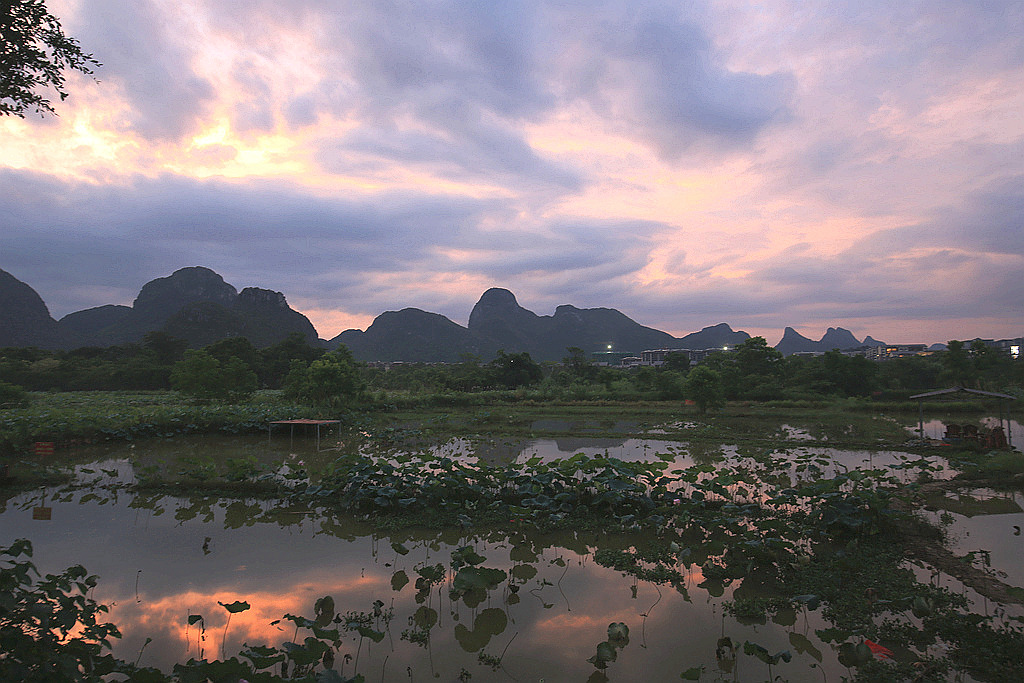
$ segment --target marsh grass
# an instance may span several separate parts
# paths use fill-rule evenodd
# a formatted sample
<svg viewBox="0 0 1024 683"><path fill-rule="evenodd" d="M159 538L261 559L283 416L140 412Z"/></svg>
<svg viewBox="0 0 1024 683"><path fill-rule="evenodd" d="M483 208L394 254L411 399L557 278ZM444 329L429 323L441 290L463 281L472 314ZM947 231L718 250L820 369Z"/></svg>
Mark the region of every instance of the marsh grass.
<svg viewBox="0 0 1024 683"><path fill-rule="evenodd" d="M60 447L100 442L172 436L195 433L249 433L266 429L270 420L317 416L313 409L283 401L279 392L260 392L249 401L235 404L191 401L174 392L66 392L62 393L35 393L27 406L0 411L0 455L25 455L34 442L54 442Z"/></svg>

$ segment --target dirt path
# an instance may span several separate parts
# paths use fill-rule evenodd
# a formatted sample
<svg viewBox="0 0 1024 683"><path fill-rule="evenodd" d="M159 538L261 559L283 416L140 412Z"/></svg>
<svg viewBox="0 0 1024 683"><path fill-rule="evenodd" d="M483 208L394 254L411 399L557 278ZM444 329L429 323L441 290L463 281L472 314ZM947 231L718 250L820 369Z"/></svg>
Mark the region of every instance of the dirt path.
<svg viewBox="0 0 1024 683"><path fill-rule="evenodd" d="M1024 588L1012 586L1003 582L993 575L973 565L967 560L954 554L943 544L941 535L935 532L933 527L922 528L922 522L902 522L899 527L904 545L904 552L907 557L921 561L942 572L955 578L984 597L1002 604L1024 604ZM992 483L981 480L954 480L932 482L922 485L918 492L918 498L913 505L903 500L895 501L891 508L901 512L910 512L921 507L924 498L933 493L953 491L965 488L983 488Z"/></svg>

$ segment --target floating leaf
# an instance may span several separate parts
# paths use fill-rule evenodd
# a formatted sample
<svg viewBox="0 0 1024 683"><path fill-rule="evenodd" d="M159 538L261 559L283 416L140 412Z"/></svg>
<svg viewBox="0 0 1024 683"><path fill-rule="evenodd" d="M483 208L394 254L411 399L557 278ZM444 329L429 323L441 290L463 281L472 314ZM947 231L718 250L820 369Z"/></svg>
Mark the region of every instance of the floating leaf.
<svg viewBox="0 0 1024 683"><path fill-rule="evenodd" d="M455 629L455 636L461 647L467 652L477 652L486 647L492 637L501 633L506 629L509 619L503 610L495 608L489 608L480 612L474 621L474 626L472 632L462 624L458 624Z"/></svg>
<svg viewBox="0 0 1024 683"><path fill-rule="evenodd" d="M409 578L406 572L401 570L393 573L391 580L391 586L394 591L400 591L405 585L409 583Z"/></svg>
<svg viewBox="0 0 1024 683"><path fill-rule="evenodd" d="M421 605L416 611L413 616L414 623L420 628L424 630L428 630L438 623L438 612L432 608Z"/></svg>
<svg viewBox="0 0 1024 683"><path fill-rule="evenodd" d="M512 576L520 581L525 582L531 579L537 575L537 569L533 565L527 564L519 564L512 567L510 571Z"/></svg>
<svg viewBox="0 0 1024 683"><path fill-rule="evenodd" d="M610 643L605 641L598 644L596 654L587 660L590 663L599 669L606 669L609 662L614 662L617 658L617 653L615 647Z"/></svg>
<svg viewBox="0 0 1024 683"><path fill-rule="evenodd" d="M624 622L614 622L609 625L607 630L608 636L608 641L617 647L621 648L629 644L629 628Z"/></svg>
<svg viewBox="0 0 1024 683"><path fill-rule="evenodd" d="M365 625L361 625L356 630L361 636L366 637L373 641L378 643L382 641L385 635L383 632L377 631Z"/></svg>
<svg viewBox="0 0 1024 683"><path fill-rule="evenodd" d="M812 642L805 636L796 632L789 632L789 639L790 643L797 652L803 654L809 654L820 663L823 659L822 652L812 644Z"/></svg>
<svg viewBox="0 0 1024 683"><path fill-rule="evenodd" d="M487 559L480 555L470 546L462 546L453 551L452 555L451 564L456 569L465 565L479 565Z"/></svg>

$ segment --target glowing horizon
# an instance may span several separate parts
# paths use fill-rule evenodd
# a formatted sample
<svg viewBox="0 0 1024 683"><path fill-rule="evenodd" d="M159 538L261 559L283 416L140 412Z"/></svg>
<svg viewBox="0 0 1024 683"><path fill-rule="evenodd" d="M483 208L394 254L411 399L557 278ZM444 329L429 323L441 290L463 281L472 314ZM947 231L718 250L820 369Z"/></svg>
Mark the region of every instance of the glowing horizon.
<svg viewBox="0 0 1024 683"><path fill-rule="evenodd" d="M1018 282L1024 270L1024 154L1024 67L1019 58L1024 26L1023 8L914 5L897 15L884 5L735 1L680 7L648 1L628 9L603 1L568 8L539 2L512 7L413 6L385 11L375 3L357 3L329 13L316 3L223 5L202 0L186 3L68 0L51 5L66 29L103 63L96 80L74 75L58 117L0 118L0 266L38 291L56 317L92 306L130 301L145 282L191 265L209 266L232 284L280 290L326 339L349 327L363 328L383 311L419 307L464 324L472 304L491 285L513 290L523 306L543 316L561 304L614 307L640 323L680 336L720 322L776 342L786 325L813 339L840 325L858 336L900 342L1021 336L1024 317Z"/></svg>

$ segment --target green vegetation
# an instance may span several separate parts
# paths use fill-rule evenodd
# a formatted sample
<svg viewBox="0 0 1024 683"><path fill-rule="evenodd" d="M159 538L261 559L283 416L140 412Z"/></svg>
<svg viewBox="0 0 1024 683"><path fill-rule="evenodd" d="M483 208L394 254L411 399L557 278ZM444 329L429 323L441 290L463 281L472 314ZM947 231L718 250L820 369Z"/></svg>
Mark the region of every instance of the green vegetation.
<svg viewBox="0 0 1024 683"><path fill-rule="evenodd" d="M6 382L0 381L0 408L5 408L18 407L26 403L28 399L28 394L23 388Z"/></svg>
<svg viewBox="0 0 1024 683"><path fill-rule="evenodd" d="M535 364L528 355L503 353L487 364L471 357L456 365L401 364L374 368L356 362L345 348L326 354L296 337L262 351L236 338L191 351L168 335L151 335L140 345L64 353L0 349L0 454L26 456L33 442L78 443L222 432L265 431L268 421L298 417L342 417L349 449L312 462L271 464L248 457L181 457L177 463L135 463L137 481L125 484L109 473L64 487L98 497L135 494L133 506L157 508L163 493L204 493L199 499L175 501L175 520L212 519L216 507L233 528L281 509L341 515L386 530L428 527L512 542L522 534L585 532L594 540L578 544L597 564L686 596L692 575L712 598L734 589L728 608L738 622L790 624L797 614L819 610L826 626L815 634L859 680L944 680L957 671L984 682L1020 678L1024 634L1015 622L970 612L961 596L914 578L903 551L924 544L911 511L924 500L936 466L909 454L896 470L846 470L815 454L787 448L812 442L837 447L929 453L929 445L916 443L893 411L917 409L906 396L947 381L1022 395L1021 362L957 344L947 353L875 364L833 352L817 358L782 358L757 337L692 368L677 355L663 367L624 371L593 365L579 349L569 348L562 364ZM125 675L135 680L351 680L333 666L345 638L380 642L390 614L378 600L371 611L339 612L322 597L313 619L285 615L304 636L280 646L253 645L229 660L191 660L167 674L112 658L107 643L118 627L97 621L104 608L86 597L95 580L77 566L62 575L33 578L26 541L8 547L0 603L0 632L17 656L0 657L0 675L53 680ZM511 439L570 433L566 423L595 436L656 438L684 443L693 466L676 467L676 453L660 453L651 462L628 462L606 455L497 465L433 454L432 447L453 437ZM451 599L475 610L501 589L510 602L534 571L523 558L509 572L491 566L470 546L461 546L447 567L435 562L392 577L394 590L414 581L418 596L446 584ZM1020 454L946 448L940 454L975 482L1007 481L1024 470ZM785 676L793 653L722 633L716 658L722 668L744 656L770 677ZM456 624L456 639L485 666L501 669L503 656L482 649L506 624L505 612L488 605L471 624ZM586 659L599 676L629 651L630 625L614 621ZM428 648L438 612L423 604L401 639ZM162 391L39 392L128 379ZM876 642L901 643L896 660L877 660L871 648ZM794 650L819 653L806 635L790 633ZM978 411L984 401L945 404L942 412ZM11 475L32 484L31 471L14 462ZM683 669L681 678L700 681L704 666ZM276 501L272 512L250 503L256 497ZM229 615L250 606L238 601L222 605ZM734 445L737 455L724 459L721 444Z"/></svg>
<svg viewBox="0 0 1024 683"><path fill-rule="evenodd" d="M0 32L3 36L3 58L0 62L0 115L12 115L24 117L26 112L32 110L39 114L56 113L43 89L52 87L63 101L69 95L64 87L67 70L76 70L85 74L93 74L93 68L101 65L90 54L84 53L75 39L65 34L58 18L49 12L43 0L20 0L16 2L5 2L0 8Z"/></svg>
<svg viewBox="0 0 1024 683"><path fill-rule="evenodd" d="M27 683L100 682L110 680L110 676L126 676L127 680L151 683L170 681L236 681L244 678L255 682L300 681L311 683L356 683L364 680L362 676L346 677L333 670L333 651L340 645L344 631L358 628L351 619L338 628L341 617L336 615L329 595L315 602L315 619L287 614L284 619L295 623L296 636L301 629L311 633L300 642L287 642L282 647L248 646L236 657L223 661L191 660L175 666L172 676L114 657L111 653L111 640L122 637L116 625L99 621L109 608L88 597L98 579L79 565L60 573L41 577L31 561L32 544L24 538L7 547L0 547L0 642L4 645L0 659L0 679ZM249 610L249 603L238 601L222 605L229 615ZM203 624L203 615L190 615L189 625ZM268 671L272 666L280 669L281 676ZM324 669L314 673L323 662Z"/></svg>
<svg viewBox="0 0 1024 683"><path fill-rule="evenodd" d="M359 374L356 364L346 347L341 346L335 351L325 355L307 365L301 360L293 360L289 373L285 380L285 397L318 407L337 411L352 407L365 400L365 382Z"/></svg>
<svg viewBox="0 0 1024 683"><path fill-rule="evenodd" d="M694 401L702 415L706 413L708 409L719 409L725 405L725 399L722 387L722 379L720 374L706 366L700 365L693 369L686 377L684 388L685 394Z"/></svg>
<svg viewBox="0 0 1024 683"><path fill-rule="evenodd" d="M188 349L188 343L163 332L151 332L146 335L141 344L128 344L103 348L85 347L70 351L48 351L35 348L0 348L0 379L30 391L103 391L162 390L172 388L171 376L176 364L183 360ZM311 346L301 334L295 333L277 344L258 350L248 340L238 337L222 340L209 345L200 351L215 359L221 366L232 365L232 373L243 374L242 366L256 374L256 387L266 389L280 389L294 359L308 364L322 355L325 350Z"/></svg>
<svg viewBox="0 0 1024 683"><path fill-rule="evenodd" d="M323 406L335 401L339 406L368 403L362 392L364 386L374 405L399 407L464 406L499 401L660 401L697 400L696 393L710 390L703 371L687 385L686 380L693 371L683 354L669 354L664 366L623 369L596 366L580 348L569 347L561 363L536 363L525 353L500 352L489 363L470 357L457 364L398 363L368 366L354 361L344 346L326 356L324 363L311 367L326 351L312 346L298 333L277 344L260 350L240 336L219 341L200 350L227 368L242 387L251 385L242 366L255 373L258 389L280 389L290 374L289 395ZM976 342L969 347L953 342L947 352L875 362L833 351L818 357L783 357L761 337L753 337L728 352L714 353L697 367L714 371L719 376L706 407L710 410L720 403L719 392L727 401L821 401L848 398L866 398L891 404L915 393L952 385L1002 392L1024 397L1024 359L1013 359ZM156 390L172 388L172 371L184 358L188 344L161 332L152 332L139 344L49 352L32 348L0 349L0 379L29 391L118 390ZM326 397L332 383L337 384L338 401ZM321 375L308 385L302 371ZM194 350L190 362L198 367Z"/></svg>
<svg viewBox="0 0 1024 683"><path fill-rule="evenodd" d="M198 433L244 433L266 430L270 420L318 416L314 408L284 402L278 392L257 394L250 402L238 404L198 404L169 392L134 393L120 392L75 392L56 394L34 394L28 406L0 411L0 454L25 455L34 442L53 442L61 446L112 440L130 440Z"/></svg>
<svg viewBox="0 0 1024 683"><path fill-rule="evenodd" d="M503 466L394 452L381 434L384 456L344 455L319 468L282 471L270 482L277 506L245 506L229 499L140 496L132 507L175 506L174 519L213 518L213 508L225 508L224 525L249 525L262 516L273 522L281 510L328 509L392 529L431 525L441 538L453 528L507 543L517 564L510 571L486 566L487 558L468 544L452 551L448 569L439 563L415 565L418 603L440 585L447 586L449 598L472 609L486 605L473 628L454 624L456 638L468 652L481 652L480 664L500 668L502 658L482 650L508 624L502 610L490 607L489 594L502 590L511 598L536 572L538 549L526 540L541 530L587 531L589 540L574 547L600 565L688 597L688 576L700 575L699 588L716 597L734 587L728 609L740 623L793 624L800 613L819 611L827 626L814 635L837 650L840 663L856 671L857 680L946 680L952 670L964 671L979 681L1012 680L1024 673L1019 656L1024 640L1021 627L998 617L966 612L964 597L915 578L897 544L908 516L894 512L893 502L914 492L895 475L879 469L824 475L827 460L815 455L780 457L760 449L716 464L674 468L667 453L652 462L624 462L615 458L577 456L546 463L534 460ZM381 642L391 616L380 599L369 612L339 612L327 597L317 601L315 618L284 616L306 635L279 646L248 646L238 657L218 661L191 660L167 674L108 658L98 659L103 643L92 642L88 660L70 658L64 665L83 672L103 661L104 671L120 671L141 680L205 680L234 676L254 680L290 680L279 669L300 680L313 680L333 667L344 636ZM774 652L757 643L722 636L718 660L743 655L777 673L793 658L788 649ZM71 630L78 610L103 611L83 597L91 583L47 577L48 584L82 598L68 601L51 594L50 607ZM587 661L598 671L611 670L631 639L631 626L615 621ZM439 620L426 608L401 636L411 644L428 645ZM898 660L876 661L869 643L901 644ZM88 485L91 494L105 489L109 495L133 486L109 480ZM51 649L25 640L33 657L46 660ZM16 594L38 590L24 578L8 589ZM407 573L397 570L391 584L396 591L411 581ZM790 636L795 648L816 648L804 635ZM221 604L230 614L250 608L247 601ZM928 463L906 463L912 473L928 474ZM24 614L15 607L12 628L23 628ZM398 539L391 542L397 556L410 552ZM23 566L9 573L27 578L31 570ZM116 637L116 626L99 625L109 637ZM17 595L0 605L22 605ZM84 569L72 568L72 577L85 577Z"/></svg>
<svg viewBox="0 0 1024 683"><path fill-rule="evenodd" d="M233 403L248 399L256 389L257 381L256 375L240 358L232 356L222 362L204 350L190 350L185 352L185 357L174 365L171 375L171 384L174 389L186 395L199 399L223 399Z"/></svg>

